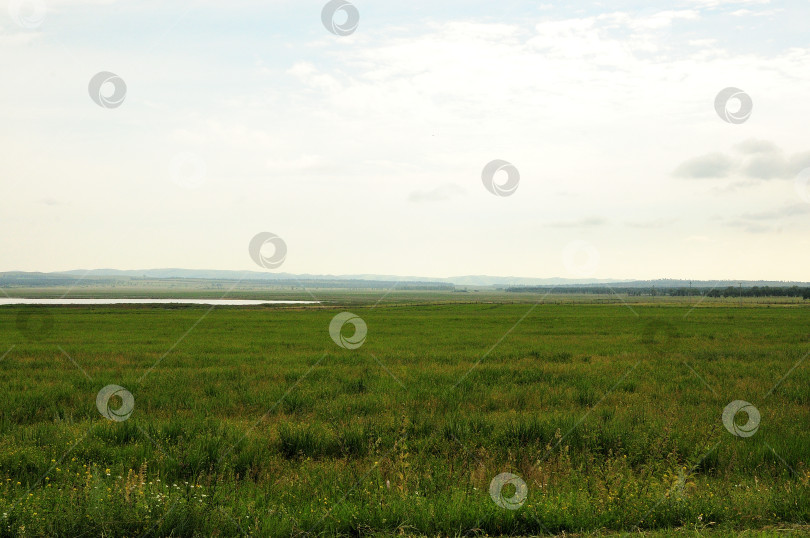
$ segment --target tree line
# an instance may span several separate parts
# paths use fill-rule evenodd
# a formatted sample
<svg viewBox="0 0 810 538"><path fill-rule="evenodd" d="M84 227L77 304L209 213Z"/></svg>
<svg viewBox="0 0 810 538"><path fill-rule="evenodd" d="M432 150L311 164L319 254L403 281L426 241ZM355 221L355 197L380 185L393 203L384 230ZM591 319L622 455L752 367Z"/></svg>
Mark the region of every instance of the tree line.
<svg viewBox="0 0 810 538"><path fill-rule="evenodd" d="M660 288L654 287L648 288L628 287L590 286L569 286L561 287L539 286L516 286L505 288L505 292L517 292L568 294L588 294L601 295L619 293L635 296L704 296L713 298L740 297L801 297L805 299L810 299L810 287L788 286L775 287L767 286L739 287L729 286L722 288L698 288L682 287Z"/></svg>

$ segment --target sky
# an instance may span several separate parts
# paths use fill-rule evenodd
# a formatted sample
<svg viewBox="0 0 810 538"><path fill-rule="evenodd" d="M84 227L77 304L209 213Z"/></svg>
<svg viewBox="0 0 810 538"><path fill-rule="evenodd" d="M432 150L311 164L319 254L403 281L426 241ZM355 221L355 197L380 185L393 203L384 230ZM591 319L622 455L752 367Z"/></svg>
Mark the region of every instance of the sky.
<svg viewBox="0 0 810 538"><path fill-rule="evenodd" d="M810 3L805 1L717 0L570 2L447 0L356 0L357 28L346 28L346 10L324 19L325 0L210 1L12 0L0 14L0 183L3 193L0 271L51 271L98 268L134 269L163 268L258 270L319 274L379 274L442 277L476 274L531 277L810 280L810 31ZM287 251L281 266L259 267L248 249L252 239L265 231L282 239ZM272 259L274 242L261 251Z"/></svg>

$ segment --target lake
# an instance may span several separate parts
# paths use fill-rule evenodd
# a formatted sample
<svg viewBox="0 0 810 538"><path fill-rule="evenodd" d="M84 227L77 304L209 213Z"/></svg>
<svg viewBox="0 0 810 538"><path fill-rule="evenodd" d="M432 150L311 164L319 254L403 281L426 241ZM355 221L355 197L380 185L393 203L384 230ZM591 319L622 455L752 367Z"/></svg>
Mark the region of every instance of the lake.
<svg viewBox="0 0 810 538"><path fill-rule="evenodd" d="M247 300L225 299L157 299L145 298L139 299L117 298L82 299L69 298L53 299L29 298L0 298L0 306L5 305L49 305L53 306L68 305L108 305L131 304L188 304L222 306L252 306L274 304L319 304L319 301L296 301L274 300Z"/></svg>

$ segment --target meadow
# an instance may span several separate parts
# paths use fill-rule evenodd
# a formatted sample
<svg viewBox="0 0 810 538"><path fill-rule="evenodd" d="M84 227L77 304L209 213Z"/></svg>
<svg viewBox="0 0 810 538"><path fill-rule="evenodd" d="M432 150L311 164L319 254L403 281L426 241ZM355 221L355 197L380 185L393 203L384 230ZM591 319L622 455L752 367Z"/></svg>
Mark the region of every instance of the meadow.
<svg viewBox="0 0 810 538"><path fill-rule="evenodd" d="M316 307L0 307L0 489L0 536L70 536L523 535L626 532L731 534L746 529L803 529L810 517L810 359L810 310L798 304L744 305L724 301L590 304L562 299L542 302L398 300L396 293L376 304L362 295ZM338 346L328 332L332 318L346 309L360 317L368 327L367 338L356 350ZM722 421L723 409L736 399L750 402L761 415L758 429L749 437L736 436ZM96 395L109 384L131 392L134 408L116 421L101 415ZM493 479L508 472L526 483L510 482L493 498ZM107 404L114 411L127 402L115 395ZM739 429L752 414L735 416Z"/></svg>

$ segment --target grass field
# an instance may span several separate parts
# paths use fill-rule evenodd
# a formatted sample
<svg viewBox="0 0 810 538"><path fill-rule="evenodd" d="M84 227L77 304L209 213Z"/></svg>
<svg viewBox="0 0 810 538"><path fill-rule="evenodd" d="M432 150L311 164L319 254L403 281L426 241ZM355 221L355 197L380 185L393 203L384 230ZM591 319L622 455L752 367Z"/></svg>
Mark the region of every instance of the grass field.
<svg viewBox="0 0 810 538"><path fill-rule="evenodd" d="M330 320L345 308L69 307L47 308L0 307L0 413L0 535L122 536L403 534L436 535L587 533L650 531L673 537L714 530L721 536L745 529L792 529L801 535L810 516L810 359L810 310L795 305L754 306L661 304L379 304L355 300L348 308L368 325L367 339L359 349L341 349L329 335ZM751 402L761 414L759 429L750 437L733 436L721 419L724 408L735 399ZM120 385L132 394L135 408L125 421L108 420L97 409L97 394L106 385ZM505 486L494 502L489 490L500 473L512 473L526 484L524 500L518 481ZM117 395L108 402L114 411L121 403Z"/></svg>

